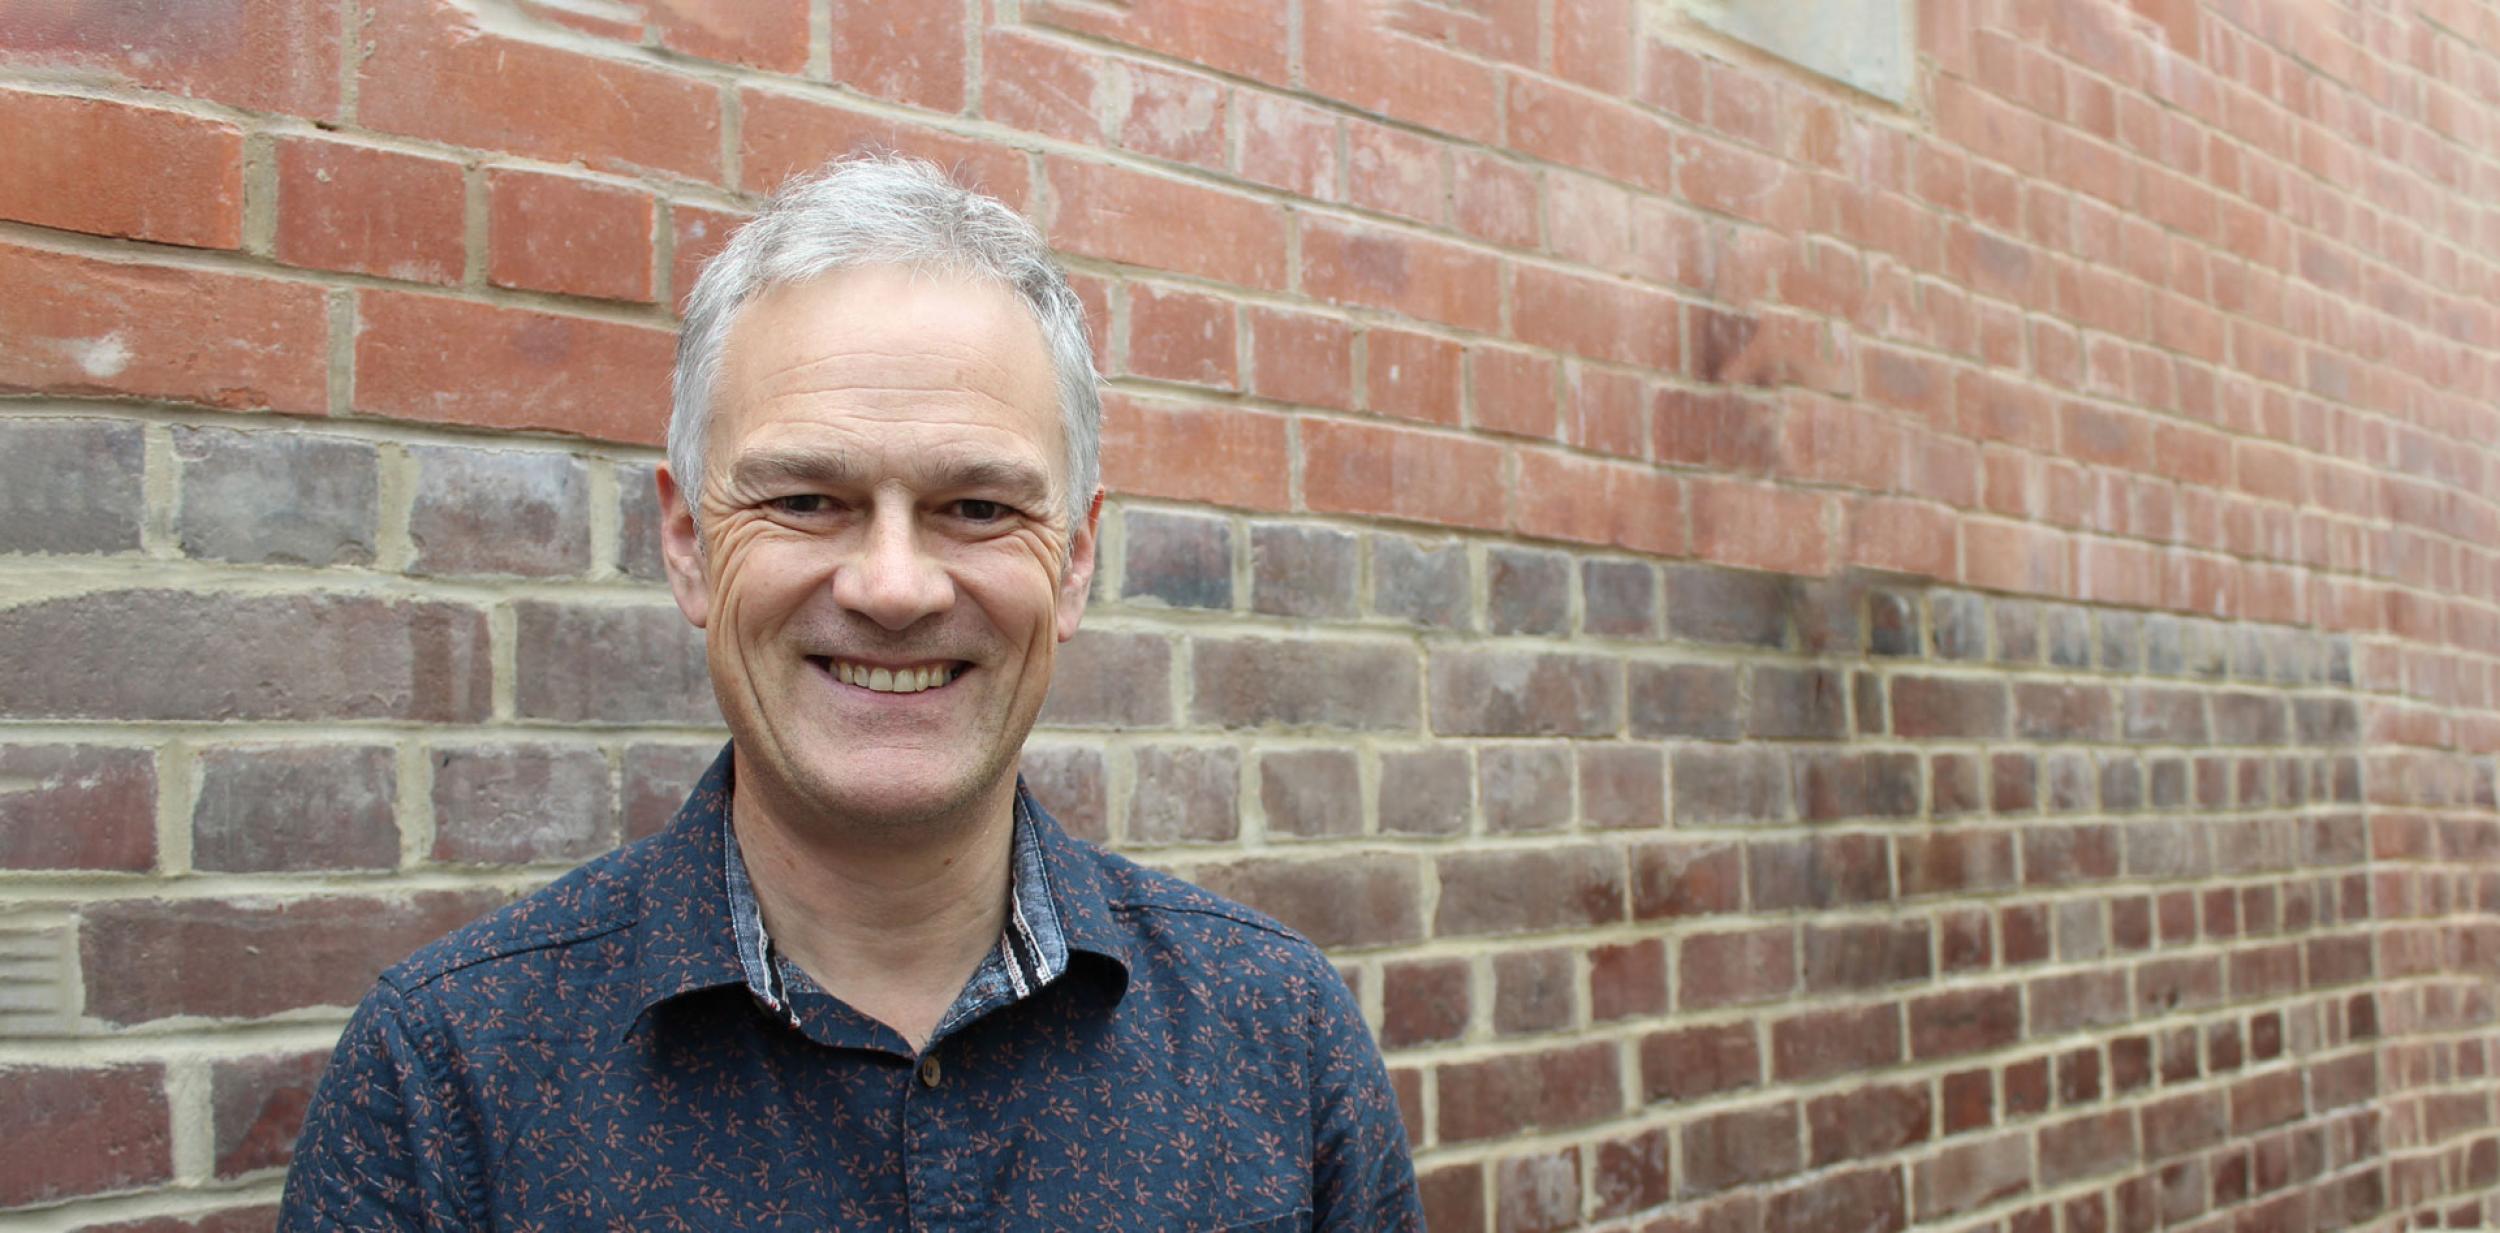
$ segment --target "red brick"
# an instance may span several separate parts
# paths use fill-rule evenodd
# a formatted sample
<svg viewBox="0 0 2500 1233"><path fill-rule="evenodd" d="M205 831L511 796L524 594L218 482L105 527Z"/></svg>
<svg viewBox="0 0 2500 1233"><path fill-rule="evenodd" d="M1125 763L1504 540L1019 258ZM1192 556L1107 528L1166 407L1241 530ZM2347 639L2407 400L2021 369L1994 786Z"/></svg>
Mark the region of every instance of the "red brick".
<svg viewBox="0 0 2500 1233"><path fill-rule="evenodd" d="M216 1176L226 1178L288 1164L313 1092L329 1058L326 1051L302 1053L217 1061L211 1068L211 1128Z"/></svg>
<svg viewBox="0 0 2500 1233"><path fill-rule="evenodd" d="M1642 465L1599 462L1557 453L1520 449L1516 529L1530 536L1623 547L1661 555L1680 555L1687 545L1680 479Z"/></svg>
<svg viewBox="0 0 2500 1233"><path fill-rule="evenodd" d="M1598 1203L1593 1214L1601 1219L1659 1207L1672 1199L1670 1159L1672 1140L1668 1131L1660 1127L1626 1138L1604 1140L1595 1145L1596 1161L1591 1189Z"/></svg>
<svg viewBox="0 0 2500 1233"><path fill-rule="evenodd" d="M1668 146L1672 131L1655 117L1621 102L1565 87L1529 75L1508 75L1508 117L1512 146L1520 152L1562 165L1584 169L1661 194L1674 192L1674 163L1660 155Z"/></svg>
<svg viewBox="0 0 2500 1233"><path fill-rule="evenodd" d="M278 188L275 256L286 264L443 285L458 284L465 268L464 176L459 163L319 138L283 138L274 145Z"/></svg>
<svg viewBox="0 0 2500 1233"><path fill-rule="evenodd" d="M695 285L701 271L724 246L749 216L674 201L669 207L672 241L669 292L672 303L681 306Z"/></svg>
<svg viewBox="0 0 2500 1233"><path fill-rule="evenodd" d="M647 303L653 299L653 240L657 206L646 193L583 179L508 169L488 172L488 278L494 285Z"/></svg>
<svg viewBox="0 0 2500 1233"><path fill-rule="evenodd" d="M383 968L504 901L501 891L421 891L403 898L351 897L231 900L108 900L85 907L80 932L88 1014L112 1024L133 1024L181 1014L217 1018L256 1018L305 1007L354 1005ZM253 980L235 980L233 973L247 969L259 973ZM265 961L272 954L288 956L283 964Z"/></svg>
<svg viewBox="0 0 2500 1233"><path fill-rule="evenodd" d="M1229 146L1227 90L1222 83L1198 74L1174 72L1158 66L1141 63L1125 63L1117 66L1126 86L1127 110L1119 122L1119 146L1150 157L1191 164L1219 171L1224 170Z"/></svg>
<svg viewBox="0 0 2500 1233"><path fill-rule="evenodd" d="M374 130L564 163L579 160L597 170L632 175L657 171L714 183L720 178L720 87L670 72L481 31L452 0L374 0L363 28L367 51L361 65L356 117Z"/></svg>
<svg viewBox="0 0 2500 1233"><path fill-rule="evenodd" d="M1831 561L1830 499L1820 494L1754 484L1706 479L1692 483L1693 553L1703 559L1724 564L1796 574L1818 575L1827 571Z"/></svg>
<svg viewBox="0 0 2500 1233"><path fill-rule="evenodd" d="M1498 142L1498 77L1495 71L1425 41L1376 29L1373 24L1389 11L1371 6L1321 4L1303 14L1304 79L1308 90L1372 113L1486 143ZM1271 16L1254 19L1260 26L1274 26Z"/></svg>
<svg viewBox="0 0 2500 1233"><path fill-rule="evenodd" d="M1667 842L1644 844L1634 848L1634 918L1644 921L1737 911L1743 890L1742 851L1731 843Z"/></svg>
<svg viewBox="0 0 2500 1233"><path fill-rule="evenodd" d="M1821 1176L1773 1195L1765 1213L1766 1229L1850 1230L1865 1233L1892 1233L1907 1227L1906 1198L1902 1171L1896 1167L1881 1167Z"/></svg>
<svg viewBox="0 0 2500 1233"><path fill-rule="evenodd" d="M1483 1233L1486 1226L1485 1183L1481 1164L1471 1163L1444 1165L1421 1172L1418 1185L1428 1228L1436 1230L1451 1230L1457 1233Z"/></svg>
<svg viewBox="0 0 2500 1233"><path fill-rule="evenodd" d="M1610 1042L1594 1042L1529 1053L1512 1053L1473 1062L1443 1065L1437 1069L1436 1087L1441 1096L1439 1126L1441 1143L1461 1143L1513 1136L1523 1131L1567 1129L1601 1120L1621 1111L1617 1050Z"/></svg>
<svg viewBox="0 0 2500 1233"><path fill-rule="evenodd" d="M940 112L959 112L965 103L966 47L963 9L946 5L892 5L869 0L831 0L831 79L867 95ZM783 37L784 55L795 52L801 64L762 64L786 73L802 68L807 41L805 4L779 0L772 6L743 5L695 10L713 20L742 18L752 23L760 12L795 23L795 31ZM761 41L750 35L743 43L755 47Z"/></svg>
<svg viewBox="0 0 2500 1233"><path fill-rule="evenodd" d="M1402 216L1429 225L1441 224L1448 199L1448 154L1442 142L1360 119L1346 122L1346 201L1361 208Z"/></svg>
<svg viewBox="0 0 2500 1233"><path fill-rule="evenodd" d="M1676 133L1673 160L1676 172L1675 192L1683 200L1701 208L1783 230L1795 230L1806 218L1806 182L1777 158L1695 134ZM1655 154L1653 145L1643 153Z"/></svg>
<svg viewBox="0 0 2500 1233"><path fill-rule="evenodd" d="M385 417L498 428L564 432L601 440L657 445L666 424L674 338L664 330L456 300L370 290L359 295L360 328L355 341L355 410Z"/></svg>
<svg viewBox="0 0 2500 1233"><path fill-rule="evenodd" d="M341 6L321 0L250 0L235 4L107 7L58 5L14 6L0 31L0 58L27 69L43 66L250 109L324 119L336 113L338 101Z"/></svg>
<svg viewBox="0 0 2500 1233"><path fill-rule="evenodd" d="M81 98L0 89L0 127L17 135L0 149L0 218L62 229L196 247L236 248L242 241L243 176L241 131L232 124L177 112Z"/></svg>
<svg viewBox="0 0 2500 1233"><path fill-rule="evenodd" d="M1252 358L1251 390L1256 395L1308 406L1348 409L1352 407L1352 329L1341 319L1253 305L1245 309L1249 323Z"/></svg>
<svg viewBox="0 0 2500 1233"><path fill-rule="evenodd" d="M886 118L762 90L746 89L738 95L742 111L739 186L748 193L770 192L791 177L811 172L835 157L871 150L889 151L933 162L961 183L1023 210L1030 200L1029 178L1025 155L1008 148Z"/></svg>
<svg viewBox="0 0 2500 1233"><path fill-rule="evenodd" d="M1647 452L1648 418L1643 406L1644 384L1640 378L1576 363L1569 366L1563 409L1562 440L1577 448L1628 458L1644 458Z"/></svg>
<svg viewBox="0 0 2500 1233"><path fill-rule="evenodd" d="M1539 231L1536 177L1524 166L1489 153L1460 148L1453 156L1453 222L1459 230L1485 241L1514 248L1525 248L1537 244Z"/></svg>
<svg viewBox="0 0 2500 1233"><path fill-rule="evenodd" d="M1676 371L1681 357L1681 306L1673 297L1635 284L1536 267L1519 265L1513 267L1514 328L1521 342L1587 357L1662 372Z"/></svg>
<svg viewBox="0 0 2500 1233"><path fill-rule="evenodd" d="M1643 1101L1654 1103L1669 1100L1688 1101L1723 1092L1753 1087L1762 1081L1762 1063L1753 1025L1746 1021L1655 1032L1643 1037L1640 1044Z"/></svg>
<svg viewBox="0 0 2500 1233"><path fill-rule="evenodd" d="M21 1066L0 1069L0 1136L24 1149L40 1141L43 1150L19 1150L0 1155L0 1207L14 1208L167 1182L172 1177L171 1121L162 1065L152 1063L80 1068Z"/></svg>
<svg viewBox="0 0 2500 1233"><path fill-rule="evenodd" d="M1432 959L1391 962L1382 966L1383 1016L1380 1043L1390 1049L1457 1040L1465 1033L1470 1017L1471 964L1466 959Z"/></svg>
<svg viewBox="0 0 2500 1233"><path fill-rule="evenodd" d="M1817 1166L1886 1155L1932 1138L1933 1098L1925 1080L1898 1084L1873 1084L1811 1100L1806 1107L1811 1164ZM1783 1228L1834 1228L1826 1221L1804 1225L1788 1224Z"/></svg>
<svg viewBox="0 0 2500 1233"><path fill-rule="evenodd" d="M1042 134L1088 145L1105 145L1105 119L1100 105L1107 92L1106 77L1119 67L1078 44L1011 29L994 29L984 33L982 111L987 118L1015 129Z"/></svg>
<svg viewBox="0 0 2500 1233"><path fill-rule="evenodd" d="M228 409L320 413L327 406L326 313L319 288L262 279L92 260L83 257L0 245L0 284L15 289L0 317L12 345L0 351L0 391L120 394L198 403Z"/></svg>
<svg viewBox="0 0 2500 1233"><path fill-rule="evenodd" d="M1339 121L1335 114L1291 98L1256 91L1235 90L1235 122L1240 133L1239 174L1249 180L1315 201L1334 202L1342 199L1337 136Z"/></svg>
<svg viewBox="0 0 2500 1233"><path fill-rule="evenodd" d="M1457 344L1433 336L1385 328L1375 328L1366 332L1366 402L1370 410L1393 416L1448 425L1459 423L1461 410L1461 349Z"/></svg>
<svg viewBox="0 0 2500 1233"><path fill-rule="evenodd" d="M1102 448L1104 486L1120 494L1192 500L1262 510L1286 509L1290 468L1286 418L1242 408L1151 403L1115 394L1104 400Z"/></svg>
<svg viewBox="0 0 2500 1233"><path fill-rule="evenodd" d="M1230 301L1171 288L1135 284L1130 288L1128 365L1131 372L1145 376L1229 388L1235 385L1238 370L1234 308Z"/></svg>
<svg viewBox="0 0 2500 1233"><path fill-rule="evenodd" d="M83 745L0 745L0 816L0 870L108 870L144 873L154 866L156 854L154 819L157 793L154 758L147 750Z"/></svg>
<svg viewBox="0 0 2500 1233"><path fill-rule="evenodd" d="M2004 1047L2019 1039L2021 1024L2020 992L2012 987L1964 989L1915 999L1910 1008L1912 1058L1923 1061Z"/></svg>
<svg viewBox="0 0 2500 1233"><path fill-rule="evenodd" d="M1494 956L1493 1026L1497 1034L1507 1036L1555 1031L1572 1026L1576 1018L1575 991L1578 983L1576 958L1569 948L1545 948L1536 950L1508 952Z"/></svg>
<svg viewBox="0 0 2500 1233"><path fill-rule="evenodd" d="M1422 879L1419 861L1402 855L1376 853L1309 860L1251 859L1192 871L1191 879L1205 888L1268 913L1323 947L1369 947L1414 943L1425 935L1421 917Z"/></svg>
<svg viewBox="0 0 2500 1233"><path fill-rule="evenodd" d="M1306 293L1330 302L1376 308L1481 332L1493 332L1499 325L1499 270L1494 257L1412 233L1306 215L1301 228L1301 286Z"/></svg>
<svg viewBox="0 0 2500 1233"><path fill-rule="evenodd" d="M1581 1227L1582 1185L1580 1153L1574 1148L1565 1148L1506 1158L1497 1166L1495 1228L1502 1233L1560 1233Z"/></svg>
<svg viewBox="0 0 2500 1233"><path fill-rule="evenodd" d="M1663 387L1654 395L1652 433L1654 455L1659 461L1704 466L1716 471L1759 475L1767 473L1777 460L1780 436L1777 407L1723 393L1704 393Z"/></svg>
<svg viewBox="0 0 2500 1233"><path fill-rule="evenodd" d="M1048 170L1051 199L1048 232L1052 245L1076 254L1267 290L1282 289L1286 279L1285 220L1275 206L1247 197L1106 165L1053 159Z"/></svg>
<svg viewBox="0 0 2500 1233"><path fill-rule="evenodd" d="M1948 508L1925 502L1892 498L1863 498L1843 506L1846 528L1844 557L1848 565L1921 575L1949 582L1958 579L1959 522Z"/></svg>
<svg viewBox="0 0 2500 1233"><path fill-rule="evenodd" d="M1676 966L1679 973L1679 1010L1694 1011L1775 999L1797 988L1797 936L1792 926L1776 925L1752 929L1688 935L1680 939Z"/></svg>
<svg viewBox="0 0 2500 1233"><path fill-rule="evenodd" d="M1637 29L1631 0L1586 0L1554 9L1553 52L1555 74L1606 95L1622 96L1631 93L1633 56L1641 40L1627 34Z"/></svg>
<svg viewBox="0 0 2500 1233"><path fill-rule="evenodd" d="M1884 1004L1809 1012L1780 1019L1771 1025L1773 1079L1785 1083L1805 1083L1857 1071L1874 1071L1900 1063L1903 1049L1901 1017L1897 1004ZM1817 1163L1827 1163L1842 1156L1824 1154L1819 1145L1823 1133L1818 1130Z"/></svg>
<svg viewBox="0 0 2500 1233"><path fill-rule="evenodd" d="M1320 512L1368 514L1482 529L1498 529L1505 523L1502 448L1467 438L1383 426L1305 419L1300 422L1303 500L1309 509Z"/></svg>
<svg viewBox="0 0 2500 1233"><path fill-rule="evenodd" d="M1668 1001L1668 965L1664 943L1657 938L1591 948L1589 955L1590 1020L1598 1023L1665 1014Z"/></svg>
<svg viewBox="0 0 2500 1233"><path fill-rule="evenodd" d="M1025 20L1100 37L1146 50L1164 53L1187 62L1280 85L1285 83L1287 66L1286 29L1262 0L1202 0L1198 3L1103 6L1079 0L1035 0L1022 8Z"/></svg>
<svg viewBox="0 0 2500 1233"><path fill-rule="evenodd" d="M1533 352L1478 346L1467 348L1473 425L1479 429L1550 440L1557 436L1556 364L1552 359Z"/></svg>

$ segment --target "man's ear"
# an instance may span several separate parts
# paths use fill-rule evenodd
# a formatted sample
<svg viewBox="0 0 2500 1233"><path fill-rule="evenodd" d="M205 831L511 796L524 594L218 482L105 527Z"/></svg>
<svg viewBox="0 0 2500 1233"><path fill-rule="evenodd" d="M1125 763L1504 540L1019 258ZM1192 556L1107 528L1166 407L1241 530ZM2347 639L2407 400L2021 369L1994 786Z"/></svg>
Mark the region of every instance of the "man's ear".
<svg viewBox="0 0 2500 1233"><path fill-rule="evenodd" d="M1069 557L1057 598L1056 630L1059 641L1067 641L1076 634L1085 608L1097 562L1099 520L1105 492L1098 486L1090 498L1082 521L1071 537Z"/></svg>
<svg viewBox="0 0 2500 1233"><path fill-rule="evenodd" d="M660 509L661 552L671 591L682 613L698 629L707 627L709 607L708 586L704 576L698 527L686 498L670 468L664 464L656 471L657 496Z"/></svg>

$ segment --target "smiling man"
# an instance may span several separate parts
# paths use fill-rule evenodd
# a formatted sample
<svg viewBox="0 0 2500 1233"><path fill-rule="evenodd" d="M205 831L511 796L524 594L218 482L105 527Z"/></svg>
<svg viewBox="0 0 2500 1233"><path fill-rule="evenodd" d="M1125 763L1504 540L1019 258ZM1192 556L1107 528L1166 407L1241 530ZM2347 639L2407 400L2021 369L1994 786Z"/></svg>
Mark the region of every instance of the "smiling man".
<svg viewBox="0 0 2500 1233"><path fill-rule="evenodd" d="M1068 837L1016 780L1017 755L1049 688L1056 648L1077 632L1096 558L1098 400L1080 306L1029 224L921 162L862 157L784 190L707 268L689 302L661 492L668 577L680 609L700 629L731 742L668 828L431 947L385 974L348 1026L306 1121L280 1220L285 1229L1396 1230L1422 1227L1404 1135L1378 1054L1333 966L1309 943L1265 917Z"/></svg>

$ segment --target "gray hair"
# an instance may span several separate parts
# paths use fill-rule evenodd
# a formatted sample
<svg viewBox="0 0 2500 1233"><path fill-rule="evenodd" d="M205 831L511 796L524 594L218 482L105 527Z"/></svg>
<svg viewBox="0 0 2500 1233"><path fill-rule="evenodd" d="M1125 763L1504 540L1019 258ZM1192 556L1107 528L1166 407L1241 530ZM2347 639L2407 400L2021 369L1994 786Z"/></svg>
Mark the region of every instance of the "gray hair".
<svg viewBox="0 0 2500 1233"><path fill-rule="evenodd" d="M1040 327L1058 387L1068 477L1069 535L1080 527L1098 482L1100 398L1083 308L1034 225L1000 202L956 183L931 162L874 152L838 159L816 172L787 182L702 271L688 299L678 345L667 445L669 462L692 512L698 510L705 442L731 324L744 304L768 289L855 267L893 265L930 273L991 279L1014 291Z"/></svg>

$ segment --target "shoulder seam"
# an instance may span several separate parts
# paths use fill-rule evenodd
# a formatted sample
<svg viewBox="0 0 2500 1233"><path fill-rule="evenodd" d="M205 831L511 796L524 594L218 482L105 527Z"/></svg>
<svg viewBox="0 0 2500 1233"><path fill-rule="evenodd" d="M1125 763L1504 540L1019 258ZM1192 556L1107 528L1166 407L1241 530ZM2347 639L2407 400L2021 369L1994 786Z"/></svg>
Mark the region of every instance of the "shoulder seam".
<svg viewBox="0 0 2500 1233"><path fill-rule="evenodd" d="M1122 900L1108 904L1116 912L1161 911L1211 917L1223 920L1316 948L1308 939L1280 922L1270 922L1219 908L1170 903Z"/></svg>
<svg viewBox="0 0 2500 1233"><path fill-rule="evenodd" d="M569 946L632 927L642 918L637 912L605 920L582 922L572 929L553 936L528 939L437 966L429 966L420 978L402 971L407 965L398 965L384 973L384 978L403 992L412 992L469 967L539 951Z"/></svg>

